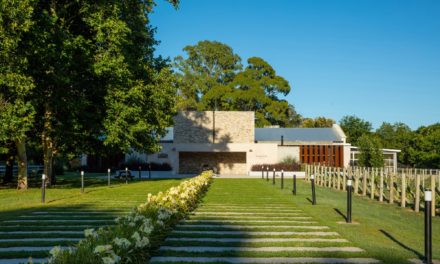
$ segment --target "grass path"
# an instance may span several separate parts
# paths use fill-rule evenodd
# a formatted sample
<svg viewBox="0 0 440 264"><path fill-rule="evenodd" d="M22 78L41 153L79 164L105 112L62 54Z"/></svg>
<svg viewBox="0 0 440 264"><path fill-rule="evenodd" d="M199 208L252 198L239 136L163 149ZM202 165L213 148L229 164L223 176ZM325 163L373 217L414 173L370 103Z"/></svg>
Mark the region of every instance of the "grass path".
<svg viewBox="0 0 440 264"><path fill-rule="evenodd" d="M158 193L178 184L181 180L155 180L151 181L132 182L128 184L114 184L110 187L97 184L91 187L87 187L85 193L81 194L78 188L52 188L47 190L46 204L41 204L40 189L31 189L25 192L4 189L0 191L0 264L5 263L10 264L24 262L31 256L38 261L46 258L50 249L56 245L67 247L75 243L84 236L83 230L89 228L96 228L106 225L111 225L117 216L126 213L132 208L146 201L147 193Z"/></svg>
<svg viewBox="0 0 440 264"><path fill-rule="evenodd" d="M152 259L150 263L374 263L378 263L369 253L341 235L323 221L318 220L303 210L303 206L296 205L294 196L276 189L265 181L254 179L216 179L208 192L201 205L187 220L178 225Z"/></svg>

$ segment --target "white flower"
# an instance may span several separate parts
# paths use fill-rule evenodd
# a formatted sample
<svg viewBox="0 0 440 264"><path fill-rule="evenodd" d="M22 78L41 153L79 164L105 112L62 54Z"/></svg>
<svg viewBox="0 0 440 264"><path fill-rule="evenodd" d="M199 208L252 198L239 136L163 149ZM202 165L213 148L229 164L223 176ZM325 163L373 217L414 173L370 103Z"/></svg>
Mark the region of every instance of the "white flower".
<svg viewBox="0 0 440 264"><path fill-rule="evenodd" d="M110 257L103 257L102 260L104 264L113 264L117 262L112 258Z"/></svg>
<svg viewBox="0 0 440 264"><path fill-rule="evenodd" d="M85 229L84 232L86 239L87 237L91 237L95 238L99 236L98 235L95 231L94 229Z"/></svg>
<svg viewBox="0 0 440 264"><path fill-rule="evenodd" d="M94 253L97 254L106 253L112 250L112 246L110 245L100 245L96 247L95 246Z"/></svg>
<svg viewBox="0 0 440 264"><path fill-rule="evenodd" d="M58 246L56 246L52 248L49 253L50 253L51 257L55 259L61 252L61 248Z"/></svg>
<svg viewBox="0 0 440 264"><path fill-rule="evenodd" d="M140 241L141 239L141 238L138 232L134 232L134 233L131 238L132 238L136 241Z"/></svg>
<svg viewBox="0 0 440 264"><path fill-rule="evenodd" d="M164 225L163 221L159 220L158 221L157 219L156 224L160 226L164 226Z"/></svg>
<svg viewBox="0 0 440 264"><path fill-rule="evenodd" d="M136 242L135 246L138 248L142 248L147 246L148 244L149 246L149 239L147 237L143 237L142 239Z"/></svg>
<svg viewBox="0 0 440 264"><path fill-rule="evenodd" d="M113 241L115 245L117 245L119 247L124 248L128 248L131 244L129 240L125 238L115 238Z"/></svg>

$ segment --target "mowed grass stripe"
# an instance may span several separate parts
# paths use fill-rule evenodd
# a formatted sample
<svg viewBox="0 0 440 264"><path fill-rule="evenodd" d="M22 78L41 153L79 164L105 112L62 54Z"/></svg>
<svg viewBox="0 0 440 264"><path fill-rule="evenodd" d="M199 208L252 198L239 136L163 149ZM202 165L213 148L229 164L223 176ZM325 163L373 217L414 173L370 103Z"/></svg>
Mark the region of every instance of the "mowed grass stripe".
<svg viewBox="0 0 440 264"><path fill-rule="evenodd" d="M379 261L371 258L330 258L316 257L280 258L273 257L269 258L235 257L153 257L150 261L151 264L158 263L224 263L247 264L265 264L269 263L274 264L301 264L314 263L333 264L337 263L342 264L346 263L359 264L366 264L379 263Z"/></svg>
<svg viewBox="0 0 440 264"><path fill-rule="evenodd" d="M304 226L298 225L290 225L286 226L282 225L261 226L263 225L258 226L238 225L206 225L201 224L197 225L177 225L176 228L178 230L188 229L195 230L202 230L227 229L233 229L231 230L238 229L272 229L276 228L281 229L312 229L316 230L323 229L329 229L329 227L327 226L320 226L302 225Z"/></svg>
<svg viewBox="0 0 440 264"><path fill-rule="evenodd" d="M194 234L217 235L245 235L249 236L258 235L268 235L266 236L275 235L291 235L314 236L338 236L339 234L335 232L299 232L301 231L296 232L288 231L278 232L272 231L274 232L258 231L248 231L250 232L242 231L196 231L198 230L191 231L175 230L170 233L173 234L185 234L189 235Z"/></svg>
<svg viewBox="0 0 440 264"><path fill-rule="evenodd" d="M254 251L263 252L277 252L298 251L305 252L309 251L314 252L363 252L363 250L357 247L214 247L202 246L198 247L194 246L193 247L189 246L176 247L170 246L162 246L159 251L173 251L196 252L232 252L236 251L243 252L250 252Z"/></svg>

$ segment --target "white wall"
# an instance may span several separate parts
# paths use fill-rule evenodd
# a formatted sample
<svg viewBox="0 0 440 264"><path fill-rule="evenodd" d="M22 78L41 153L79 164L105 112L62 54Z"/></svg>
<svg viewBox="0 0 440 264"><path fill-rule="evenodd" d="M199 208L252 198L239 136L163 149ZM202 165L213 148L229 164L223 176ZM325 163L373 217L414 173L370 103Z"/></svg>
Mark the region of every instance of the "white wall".
<svg viewBox="0 0 440 264"><path fill-rule="evenodd" d="M298 163L300 160L300 147L298 146L278 146L277 151L277 158L278 156L277 162L280 162L285 158L289 156L294 158Z"/></svg>

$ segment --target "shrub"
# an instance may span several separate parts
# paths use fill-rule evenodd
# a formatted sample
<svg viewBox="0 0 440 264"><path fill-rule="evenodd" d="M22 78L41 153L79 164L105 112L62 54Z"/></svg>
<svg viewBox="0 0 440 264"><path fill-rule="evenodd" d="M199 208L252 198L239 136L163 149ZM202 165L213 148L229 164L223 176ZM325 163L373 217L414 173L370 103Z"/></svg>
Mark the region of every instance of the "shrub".
<svg viewBox="0 0 440 264"><path fill-rule="evenodd" d="M273 171L274 168L277 171L282 171L280 170L289 171L299 171L301 170L301 166L298 164L289 164L281 163L278 163L274 164L256 164L251 167L251 171L261 171L263 166L264 169L262 170L267 170L268 167L269 169L269 171Z"/></svg>
<svg viewBox="0 0 440 264"><path fill-rule="evenodd" d="M287 156L283 158L280 163L283 164L298 164L298 163L297 159L292 156Z"/></svg>
<svg viewBox="0 0 440 264"><path fill-rule="evenodd" d="M171 188L164 193L160 192L156 195L148 194L147 202L133 209L129 215L115 219L116 225L107 227L101 228L96 231L92 229L85 230L85 234L86 238L82 240L72 250L62 250L58 247L54 247L50 253L49 263L55 264L78 263L84 264L135 263L146 263L150 255L151 250L158 247L168 231L191 211L194 210L201 197L207 189L212 179L212 172L208 172L203 173L199 176L183 182L177 186Z"/></svg>

